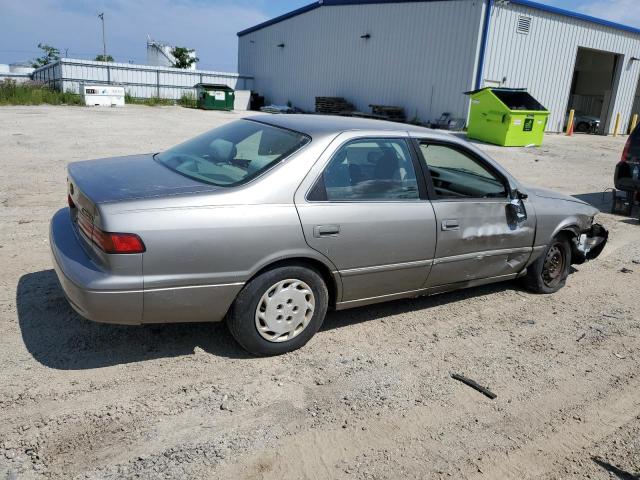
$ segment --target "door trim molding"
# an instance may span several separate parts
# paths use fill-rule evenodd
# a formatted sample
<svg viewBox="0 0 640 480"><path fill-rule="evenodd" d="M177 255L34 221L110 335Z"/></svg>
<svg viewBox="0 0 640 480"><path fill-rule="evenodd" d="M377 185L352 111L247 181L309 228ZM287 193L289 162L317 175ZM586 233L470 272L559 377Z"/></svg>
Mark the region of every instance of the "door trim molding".
<svg viewBox="0 0 640 480"><path fill-rule="evenodd" d="M533 251L532 247L520 247L518 248L492 250L475 252L451 256L436 258L432 261L434 265L468 260L476 258L481 259L487 257L523 253L529 253Z"/></svg>
<svg viewBox="0 0 640 480"><path fill-rule="evenodd" d="M339 271L340 275L345 277L375 273L395 271L404 269L419 268L427 267L431 266L434 260L420 260L416 261L381 265L348 269Z"/></svg>

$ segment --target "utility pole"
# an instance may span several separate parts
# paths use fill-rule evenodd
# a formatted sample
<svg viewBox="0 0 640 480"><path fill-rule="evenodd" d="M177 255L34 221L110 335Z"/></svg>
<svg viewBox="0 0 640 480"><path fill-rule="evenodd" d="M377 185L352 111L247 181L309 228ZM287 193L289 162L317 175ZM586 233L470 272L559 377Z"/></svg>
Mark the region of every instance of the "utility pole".
<svg viewBox="0 0 640 480"><path fill-rule="evenodd" d="M102 23L102 31L103 49L103 60L106 60L106 44L105 35L104 16L104 12L101 13L97 16L101 19Z"/></svg>

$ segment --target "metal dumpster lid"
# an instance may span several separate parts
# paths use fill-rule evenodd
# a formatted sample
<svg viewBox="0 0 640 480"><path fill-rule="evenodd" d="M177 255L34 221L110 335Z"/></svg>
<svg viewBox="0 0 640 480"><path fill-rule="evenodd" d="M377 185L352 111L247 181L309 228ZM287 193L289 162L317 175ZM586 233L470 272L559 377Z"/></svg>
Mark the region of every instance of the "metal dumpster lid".
<svg viewBox="0 0 640 480"><path fill-rule="evenodd" d="M465 92L463 93L466 95L471 95L480 92L484 90L500 91L513 92L527 92L527 88L517 88L497 87L485 87L478 89Z"/></svg>
<svg viewBox="0 0 640 480"><path fill-rule="evenodd" d="M227 85L223 84L198 83L194 85L194 88L202 88L206 90L224 90L233 91L233 88Z"/></svg>

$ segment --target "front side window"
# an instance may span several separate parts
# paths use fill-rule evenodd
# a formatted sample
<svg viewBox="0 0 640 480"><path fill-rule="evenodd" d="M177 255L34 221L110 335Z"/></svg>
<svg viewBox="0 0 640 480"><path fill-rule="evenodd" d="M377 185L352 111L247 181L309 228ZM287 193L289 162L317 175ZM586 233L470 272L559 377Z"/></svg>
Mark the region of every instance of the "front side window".
<svg viewBox="0 0 640 480"><path fill-rule="evenodd" d="M407 143L400 139L362 139L352 141L340 148L335 154L323 173L322 181L326 195L324 199L330 201L361 201L419 199L419 194L415 171Z"/></svg>
<svg viewBox="0 0 640 480"><path fill-rule="evenodd" d="M231 186L243 183L249 180L301 148L310 141L309 137L299 133L248 120L239 120L212 130L159 154L155 155L156 160L176 172L196 180L221 186Z"/></svg>
<svg viewBox="0 0 640 480"><path fill-rule="evenodd" d="M507 190L501 178L481 163L470 156L456 149L444 145L421 143L420 148L429 170L437 198L502 198L507 197Z"/></svg>

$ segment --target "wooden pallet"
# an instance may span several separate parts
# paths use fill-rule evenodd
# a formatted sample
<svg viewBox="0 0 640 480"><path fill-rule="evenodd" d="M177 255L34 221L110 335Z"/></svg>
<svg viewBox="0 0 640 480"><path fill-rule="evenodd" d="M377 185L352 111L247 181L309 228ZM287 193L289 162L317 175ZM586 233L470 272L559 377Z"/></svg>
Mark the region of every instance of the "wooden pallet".
<svg viewBox="0 0 640 480"><path fill-rule="evenodd" d="M406 116L403 107L394 106L378 105L372 104L370 106L372 110L372 114L376 116L383 117L391 121L402 122L406 121Z"/></svg>
<svg viewBox="0 0 640 480"><path fill-rule="evenodd" d="M338 115L355 110L353 105L341 97L315 97L315 110L317 113Z"/></svg>

